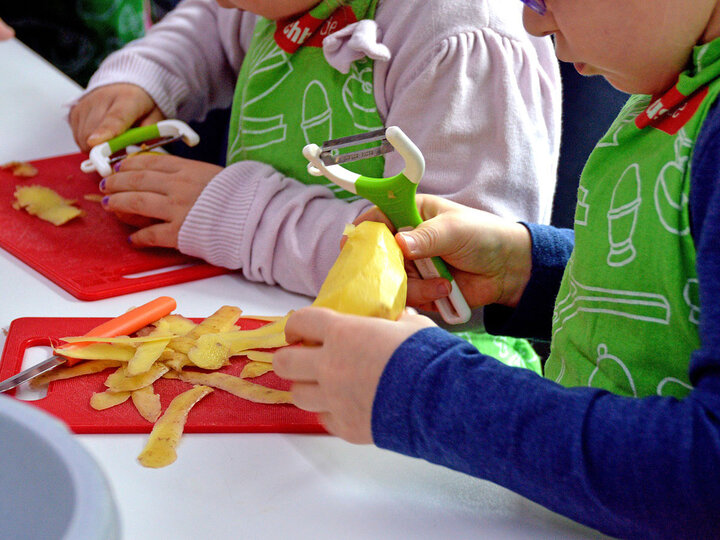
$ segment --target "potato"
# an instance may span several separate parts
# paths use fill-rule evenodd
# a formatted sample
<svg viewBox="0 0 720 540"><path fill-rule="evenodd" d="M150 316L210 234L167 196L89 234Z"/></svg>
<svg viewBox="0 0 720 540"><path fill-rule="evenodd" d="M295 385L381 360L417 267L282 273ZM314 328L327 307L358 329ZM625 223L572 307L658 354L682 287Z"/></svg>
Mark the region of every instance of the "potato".
<svg viewBox="0 0 720 540"><path fill-rule="evenodd" d="M405 308L407 289L407 279L402 252L385 224L367 221L360 223L357 227L347 226L345 233L348 238L324 282L312 306L327 307L344 313L396 320Z"/></svg>

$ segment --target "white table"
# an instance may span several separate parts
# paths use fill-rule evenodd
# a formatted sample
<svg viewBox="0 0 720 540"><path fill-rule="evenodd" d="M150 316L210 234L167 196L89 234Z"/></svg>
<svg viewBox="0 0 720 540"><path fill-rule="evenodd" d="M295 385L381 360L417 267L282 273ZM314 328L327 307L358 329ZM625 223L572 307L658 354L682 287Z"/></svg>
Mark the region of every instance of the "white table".
<svg viewBox="0 0 720 540"><path fill-rule="evenodd" d="M181 441L176 462L167 468L149 471L135 461L147 435L77 435L78 439L97 460L112 486L122 522L122 538L129 540L162 539L311 538L315 539L388 538L484 538L599 537L595 533L495 485L421 461L367 446L354 446L329 436L268 434L186 434ZM59 316L70 317L113 316L162 294L178 299L178 312L188 316L205 316L225 303L239 305L247 314L276 315L310 304L310 299L272 287L248 282L238 275L229 275L93 302L79 301L15 258L0 249L0 327L7 327L13 319L26 316ZM16 40L0 43L0 162L38 159L77 151L65 119L65 105L80 94L80 87Z"/></svg>

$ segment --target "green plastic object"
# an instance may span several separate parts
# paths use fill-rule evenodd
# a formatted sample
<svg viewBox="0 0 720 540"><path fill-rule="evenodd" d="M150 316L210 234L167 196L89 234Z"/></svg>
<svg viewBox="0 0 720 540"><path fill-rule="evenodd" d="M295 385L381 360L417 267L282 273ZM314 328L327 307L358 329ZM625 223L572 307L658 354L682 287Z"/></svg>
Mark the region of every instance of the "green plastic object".
<svg viewBox="0 0 720 540"><path fill-rule="evenodd" d="M422 223L422 218L419 213L415 200L416 193L418 184L411 182L404 173L387 178L374 178L359 176L356 182L357 194L375 204L390 220L397 230L413 229ZM434 256L431 260L438 274L452 282L454 279L442 259Z"/></svg>
<svg viewBox="0 0 720 540"><path fill-rule="evenodd" d="M121 135L107 141L113 154L114 153L131 145L140 144L150 139L160 138L160 133L157 124L145 126L130 129Z"/></svg>

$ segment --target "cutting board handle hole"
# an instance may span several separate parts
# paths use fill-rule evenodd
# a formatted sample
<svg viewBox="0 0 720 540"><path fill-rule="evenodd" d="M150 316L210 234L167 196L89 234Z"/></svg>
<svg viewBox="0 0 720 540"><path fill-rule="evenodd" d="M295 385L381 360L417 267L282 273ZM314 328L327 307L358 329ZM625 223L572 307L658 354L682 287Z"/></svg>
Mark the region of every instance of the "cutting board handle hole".
<svg viewBox="0 0 720 540"><path fill-rule="evenodd" d="M150 276L167 274L175 271L197 266L197 263L190 263L188 264L184 264L165 267L147 271L137 273L127 274L121 276L126 279L137 279Z"/></svg>
<svg viewBox="0 0 720 540"><path fill-rule="evenodd" d="M29 368L46 359L53 355L53 349L48 346L32 346L25 349L23 357L22 370ZM47 394L47 387L36 388L31 388L27 382L16 388L15 398L25 401L35 401L45 398Z"/></svg>

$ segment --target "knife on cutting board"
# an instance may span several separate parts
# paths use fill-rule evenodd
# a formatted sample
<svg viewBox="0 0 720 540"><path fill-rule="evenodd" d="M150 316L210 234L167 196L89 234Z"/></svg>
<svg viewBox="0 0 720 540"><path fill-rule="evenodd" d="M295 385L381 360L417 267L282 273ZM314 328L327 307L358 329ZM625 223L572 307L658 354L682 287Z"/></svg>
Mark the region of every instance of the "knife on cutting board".
<svg viewBox="0 0 720 540"><path fill-rule="evenodd" d="M92 329L84 336L91 337L113 337L123 335L128 335L169 314L176 308L176 302L172 297L163 296L131 310ZM59 355L55 355L1 382L0 383L0 393L7 391L61 364L73 365L83 360L68 358ZM63 348L73 348L87 344L83 342L68 345ZM61 355L61 350L56 349Z"/></svg>

